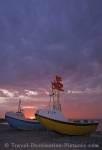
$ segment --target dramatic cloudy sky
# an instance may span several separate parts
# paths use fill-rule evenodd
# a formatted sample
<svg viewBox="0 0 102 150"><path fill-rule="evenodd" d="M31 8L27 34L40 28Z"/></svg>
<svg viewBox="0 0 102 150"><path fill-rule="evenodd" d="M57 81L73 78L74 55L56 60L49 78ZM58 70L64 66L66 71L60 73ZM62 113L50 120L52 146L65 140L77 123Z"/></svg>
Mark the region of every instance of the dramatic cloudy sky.
<svg viewBox="0 0 102 150"><path fill-rule="evenodd" d="M11 110L15 110L17 106L18 98L22 99L23 106L28 109L33 105L34 109L39 107L43 107L47 104L48 98L48 94L50 91L50 80L52 80L56 74L61 75L64 81L64 87L65 91L62 95L62 102L63 110L67 116L72 117L78 117L101 118L102 114L101 106L102 106L102 0L8 0L0 0L0 115L3 116L6 111Z"/></svg>

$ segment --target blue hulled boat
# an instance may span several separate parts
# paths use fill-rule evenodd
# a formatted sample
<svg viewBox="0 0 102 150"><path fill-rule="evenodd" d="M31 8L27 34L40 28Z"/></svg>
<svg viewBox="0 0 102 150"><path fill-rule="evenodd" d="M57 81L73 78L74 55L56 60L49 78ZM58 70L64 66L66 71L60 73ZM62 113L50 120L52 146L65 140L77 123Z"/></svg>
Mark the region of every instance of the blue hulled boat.
<svg viewBox="0 0 102 150"><path fill-rule="evenodd" d="M9 125L14 128L16 129L25 130L29 130L40 129L44 129L44 127L35 119L26 119L23 112L21 108L21 101L19 101L18 111L16 112L8 112L5 114L5 118Z"/></svg>

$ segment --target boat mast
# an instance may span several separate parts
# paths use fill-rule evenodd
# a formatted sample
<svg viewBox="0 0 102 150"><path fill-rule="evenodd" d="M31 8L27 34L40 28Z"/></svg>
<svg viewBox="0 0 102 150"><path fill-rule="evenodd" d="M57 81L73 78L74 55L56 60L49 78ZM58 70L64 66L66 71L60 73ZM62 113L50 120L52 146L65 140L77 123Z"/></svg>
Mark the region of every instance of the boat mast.
<svg viewBox="0 0 102 150"><path fill-rule="evenodd" d="M18 112L21 112L21 100L19 100L18 108Z"/></svg>
<svg viewBox="0 0 102 150"><path fill-rule="evenodd" d="M56 76L56 78L52 83L52 91L53 95L52 93L53 99L53 109L56 110L61 111L60 97L60 91L64 91L63 88L62 78L58 76Z"/></svg>
<svg viewBox="0 0 102 150"><path fill-rule="evenodd" d="M60 100L60 91L58 89L56 93L57 98L57 102L58 110L61 111L61 107Z"/></svg>

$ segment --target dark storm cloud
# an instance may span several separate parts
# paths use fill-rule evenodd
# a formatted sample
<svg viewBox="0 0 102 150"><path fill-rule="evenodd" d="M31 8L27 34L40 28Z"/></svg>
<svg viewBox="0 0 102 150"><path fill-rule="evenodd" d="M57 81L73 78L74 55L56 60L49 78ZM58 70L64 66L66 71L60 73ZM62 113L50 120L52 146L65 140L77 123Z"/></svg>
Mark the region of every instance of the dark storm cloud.
<svg viewBox="0 0 102 150"><path fill-rule="evenodd" d="M63 0L25 0L20 1L13 0L5 1L1 0L0 3L0 81L1 85L11 84L15 85L18 84L22 85L25 83L31 85L33 81L37 84L38 80L45 80L57 73L63 75L66 80L68 79L75 83L80 84L85 83L87 78L87 83L91 86L99 85L102 81L101 75L102 61L102 50L101 52L102 44L101 40L102 36L102 10L101 8L102 4L101 0Z"/></svg>

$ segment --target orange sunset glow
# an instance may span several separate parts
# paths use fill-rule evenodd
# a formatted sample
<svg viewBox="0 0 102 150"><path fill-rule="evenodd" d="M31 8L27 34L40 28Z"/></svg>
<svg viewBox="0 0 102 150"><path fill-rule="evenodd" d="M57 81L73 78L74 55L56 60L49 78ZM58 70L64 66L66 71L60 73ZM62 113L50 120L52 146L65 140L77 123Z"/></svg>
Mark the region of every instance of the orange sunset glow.
<svg viewBox="0 0 102 150"><path fill-rule="evenodd" d="M35 119L35 115L34 115L36 111L35 109L31 108L27 109L29 108L25 108L23 112L24 112L24 114L25 118L30 119Z"/></svg>

